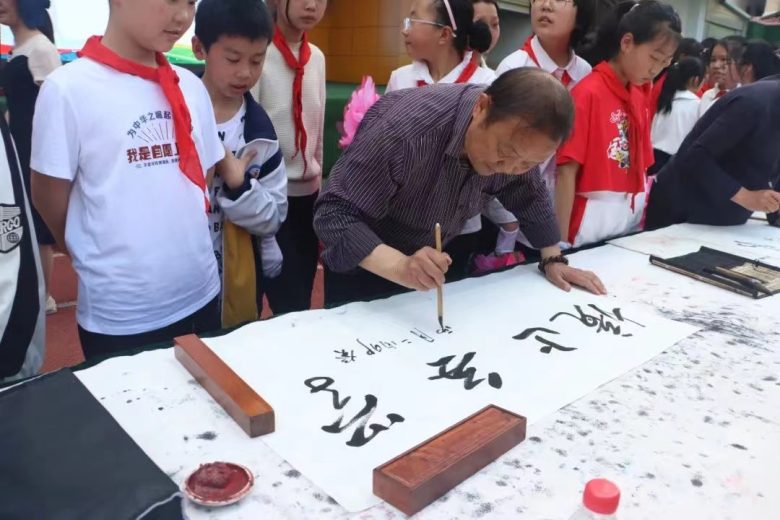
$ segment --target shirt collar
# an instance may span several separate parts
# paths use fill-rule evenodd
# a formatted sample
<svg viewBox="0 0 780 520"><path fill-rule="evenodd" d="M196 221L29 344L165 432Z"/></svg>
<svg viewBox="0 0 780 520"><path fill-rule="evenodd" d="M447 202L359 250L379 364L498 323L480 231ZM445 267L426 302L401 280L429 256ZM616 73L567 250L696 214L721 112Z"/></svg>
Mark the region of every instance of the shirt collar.
<svg viewBox="0 0 780 520"><path fill-rule="evenodd" d="M559 69L566 70L573 79L575 76L575 67L577 63L577 55L573 52L570 53L570 59L566 66L560 67L554 62L546 52L539 41L538 36L534 36L531 41L531 46L536 56L540 68L552 74Z"/></svg>
<svg viewBox="0 0 780 520"><path fill-rule="evenodd" d="M470 63L473 54L472 51L467 51L464 55L464 60L437 82L433 80L428 67L426 63L421 61L414 61L412 67L414 74L414 79L424 81L427 85L438 84L454 84L465 68Z"/></svg>
<svg viewBox="0 0 780 520"><path fill-rule="evenodd" d="M469 85L464 88L464 90L455 109L457 114L454 122L452 136L445 150L446 154L457 159L462 155L465 142L466 133L472 119L473 110L478 98L484 91L484 87Z"/></svg>
<svg viewBox="0 0 780 520"><path fill-rule="evenodd" d="M700 100L699 99L697 95L687 90L683 91L679 91L675 93L674 99Z"/></svg>

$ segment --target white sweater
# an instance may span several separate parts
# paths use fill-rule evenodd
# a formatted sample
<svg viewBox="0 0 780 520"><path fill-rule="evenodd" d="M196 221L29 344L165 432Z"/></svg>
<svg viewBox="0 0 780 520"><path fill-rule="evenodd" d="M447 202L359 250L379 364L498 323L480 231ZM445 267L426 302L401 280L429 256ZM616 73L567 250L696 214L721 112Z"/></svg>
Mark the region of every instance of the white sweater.
<svg viewBox="0 0 780 520"><path fill-rule="evenodd" d="M323 138L326 95L325 58L320 49L310 43L311 57L305 68L302 89L303 113L303 121L307 134L307 144L305 152L307 167L304 177L304 160L300 153L296 154L295 139L295 129L292 104L292 91L295 75L294 70L287 66L281 53L274 44L269 45L263 72L258 83L252 90L252 94L266 111L273 123L283 153L288 180L288 195L292 197L308 196L320 189L323 165ZM296 57L300 48L300 43L289 45Z"/></svg>

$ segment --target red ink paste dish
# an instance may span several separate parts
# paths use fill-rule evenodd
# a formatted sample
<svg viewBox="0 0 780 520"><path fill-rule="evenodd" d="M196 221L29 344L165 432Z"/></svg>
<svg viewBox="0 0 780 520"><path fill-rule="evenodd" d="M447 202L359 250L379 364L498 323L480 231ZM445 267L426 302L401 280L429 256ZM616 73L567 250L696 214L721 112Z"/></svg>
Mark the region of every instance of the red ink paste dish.
<svg viewBox="0 0 780 520"><path fill-rule="evenodd" d="M186 479L184 486L184 492L192 501L200 505L212 507L226 506L237 502L246 496L250 491L254 482L253 473L246 468L237 464L222 462L215 462L202 465Z"/></svg>

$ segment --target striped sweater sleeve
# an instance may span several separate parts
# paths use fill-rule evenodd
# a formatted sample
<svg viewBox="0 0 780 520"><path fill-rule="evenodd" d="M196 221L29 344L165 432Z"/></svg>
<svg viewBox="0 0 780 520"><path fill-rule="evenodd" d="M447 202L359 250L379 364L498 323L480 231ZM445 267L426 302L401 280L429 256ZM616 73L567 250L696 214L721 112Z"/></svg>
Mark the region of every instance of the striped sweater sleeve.
<svg viewBox="0 0 780 520"><path fill-rule="evenodd" d="M400 152L400 146L391 136L386 123L373 109L365 117L353 143L347 149L333 169L326 187L319 198L315 207L314 228L324 245L323 259L329 268L337 272L347 272L354 269L384 241L370 228L369 222L379 220L387 215L389 204L401 183L395 177L392 166L392 158Z"/></svg>

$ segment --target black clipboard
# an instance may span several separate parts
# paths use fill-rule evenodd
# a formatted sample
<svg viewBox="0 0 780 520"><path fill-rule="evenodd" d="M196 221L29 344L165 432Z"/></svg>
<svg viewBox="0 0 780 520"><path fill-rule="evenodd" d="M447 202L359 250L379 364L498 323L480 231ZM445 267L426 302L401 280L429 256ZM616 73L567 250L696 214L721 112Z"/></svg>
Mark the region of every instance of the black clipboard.
<svg viewBox="0 0 780 520"><path fill-rule="evenodd" d="M655 265L729 291L756 299L762 299L780 293L780 268L758 261L702 246L698 252L668 259L664 259L650 255L650 262Z"/></svg>

